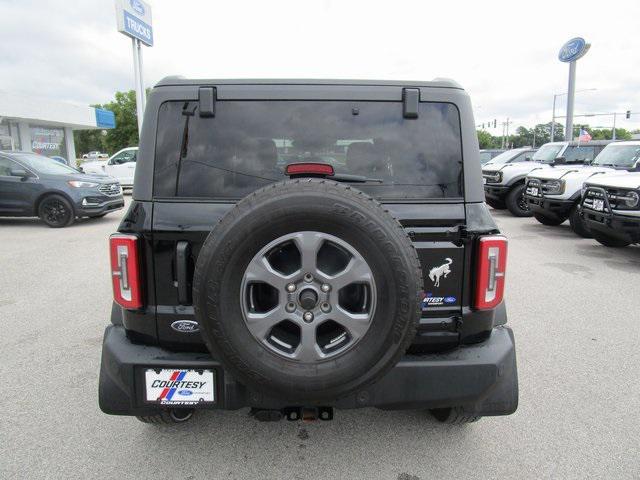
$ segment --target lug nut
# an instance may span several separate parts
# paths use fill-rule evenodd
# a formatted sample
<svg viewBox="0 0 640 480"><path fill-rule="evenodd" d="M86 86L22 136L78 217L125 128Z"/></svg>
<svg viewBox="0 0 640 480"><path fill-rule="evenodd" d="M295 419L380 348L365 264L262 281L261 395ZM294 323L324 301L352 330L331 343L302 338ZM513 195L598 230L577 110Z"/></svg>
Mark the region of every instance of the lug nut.
<svg viewBox="0 0 640 480"><path fill-rule="evenodd" d="M329 284L322 284L321 286L321 290L326 293L327 292L329 292L331 288Z"/></svg>
<svg viewBox="0 0 640 480"><path fill-rule="evenodd" d="M285 308L287 312L291 313L291 312L295 311L295 304L292 302L288 302Z"/></svg>
<svg viewBox="0 0 640 480"><path fill-rule="evenodd" d="M291 293L295 291L296 289L296 288L295 284L291 283L286 286L286 288L287 292Z"/></svg>
<svg viewBox="0 0 640 480"><path fill-rule="evenodd" d="M304 276L304 280L309 283L313 281L313 275L309 273L306 273Z"/></svg>
<svg viewBox="0 0 640 480"><path fill-rule="evenodd" d="M308 323L312 322L314 317L313 313L308 311L303 314L303 320Z"/></svg>
<svg viewBox="0 0 640 480"><path fill-rule="evenodd" d="M331 307L330 304L325 302L321 306L321 310L325 313L327 313L331 311Z"/></svg>

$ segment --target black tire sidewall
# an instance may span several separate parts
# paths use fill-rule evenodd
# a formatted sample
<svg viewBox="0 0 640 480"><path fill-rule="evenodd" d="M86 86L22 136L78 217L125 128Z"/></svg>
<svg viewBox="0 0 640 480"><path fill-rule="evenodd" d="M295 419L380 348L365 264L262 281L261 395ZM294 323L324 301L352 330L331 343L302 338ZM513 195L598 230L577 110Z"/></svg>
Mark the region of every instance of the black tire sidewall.
<svg viewBox="0 0 640 480"><path fill-rule="evenodd" d="M62 228L70 225L74 222L75 218L75 212L73 207L69 201L62 195L53 194L47 196L42 200L40 202L38 206L38 215L41 220L51 228ZM65 222L59 223L52 223L46 220L46 217L44 213L44 208L47 203L55 200L62 202L65 206L65 207L69 212L69 216Z"/></svg>
<svg viewBox="0 0 640 480"><path fill-rule="evenodd" d="M592 234L586 225L584 221L580 216L578 206L576 203L572 208L569 218L569 220L572 230L579 236L583 238L593 238Z"/></svg>
<svg viewBox="0 0 640 480"><path fill-rule="evenodd" d="M547 226L558 226L562 224L567 218L558 218L550 217L540 213L534 212L533 217L540 223Z"/></svg>
<svg viewBox="0 0 640 480"><path fill-rule="evenodd" d="M214 230L205 244L198 260L194 285L194 303L205 341L214 354L221 357L225 366L245 382L275 395L301 399L337 398L377 379L395 363L413 337L420 312L419 297L422 287L418 260L410 241L400 226L372 200L359 192L364 201L355 201L352 189L326 181L325 191L308 191L302 194L287 181L285 186L263 189L239 204ZM268 243L284 235L299 231L318 231L333 235L348 243L362 255L372 270L376 285L377 303L369 332L348 351L332 359L312 364L299 363L276 355L256 340L245 326L240 305L240 286L246 267L255 254ZM389 218L380 218L380 211Z"/></svg>
<svg viewBox="0 0 640 480"><path fill-rule="evenodd" d="M496 200L487 198L486 201L487 204L494 209L498 210L502 210L506 209L506 206L503 200Z"/></svg>
<svg viewBox="0 0 640 480"><path fill-rule="evenodd" d="M529 217L533 216L533 212L530 210L523 211L519 206L518 203L519 198L523 195L526 187L523 183L514 186L509 192L506 197L505 203L507 208L513 216L522 217Z"/></svg>
<svg viewBox="0 0 640 480"><path fill-rule="evenodd" d="M623 248L628 246L632 243L606 234L599 231L593 231L592 235L594 239L603 245L610 248Z"/></svg>

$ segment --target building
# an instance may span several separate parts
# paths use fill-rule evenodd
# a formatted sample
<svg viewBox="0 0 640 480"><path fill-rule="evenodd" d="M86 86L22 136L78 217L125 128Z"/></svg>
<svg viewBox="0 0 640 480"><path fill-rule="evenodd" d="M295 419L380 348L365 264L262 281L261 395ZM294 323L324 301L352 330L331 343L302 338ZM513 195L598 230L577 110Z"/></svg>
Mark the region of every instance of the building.
<svg viewBox="0 0 640 480"><path fill-rule="evenodd" d="M61 156L75 164L76 155L73 134L73 130L100 129L109 129L115 127L115 117L113 112L86 106L81 106L69 103L23 96L0 91L0 150L13 150L32 151L47 156Z"/></svg>

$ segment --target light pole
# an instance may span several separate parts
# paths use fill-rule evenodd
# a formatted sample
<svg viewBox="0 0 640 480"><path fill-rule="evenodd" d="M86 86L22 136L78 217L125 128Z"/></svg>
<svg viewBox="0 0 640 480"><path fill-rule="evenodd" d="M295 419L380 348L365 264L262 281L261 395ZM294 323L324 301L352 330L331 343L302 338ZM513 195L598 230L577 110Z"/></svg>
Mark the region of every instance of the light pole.
<svg viewBox="0 0 640 480"><path fill-rule="evenodd" d="M556 98L562 96L567 95L567 92L563 93L559 93L553 95L552 119L551 128L551 136L550 141L554 142L555 136L555 121L556 117L555 114L556 102ZM585 89L576 91L575 93L580 93L590 91L595 91L598 89L596 88L591 88L589 89Z"/></svg>

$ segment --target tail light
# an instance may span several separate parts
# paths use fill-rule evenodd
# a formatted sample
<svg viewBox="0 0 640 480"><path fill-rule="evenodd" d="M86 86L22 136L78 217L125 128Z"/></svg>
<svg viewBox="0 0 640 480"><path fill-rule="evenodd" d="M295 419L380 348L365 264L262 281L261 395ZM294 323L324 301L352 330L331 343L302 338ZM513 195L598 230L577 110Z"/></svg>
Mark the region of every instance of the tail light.
<svg viewBox="0 0 640 480"><path fill-rule="evenodd" d="M505 277L507 254L507 239L502 236L486 236L480 238L478 245L477 277L474 307L481 310L492 309L502 302L504 293L505 283Z"/></svg>
<svg viewBox="0 0 640 480"><path fill-rule="evenodd" d="M113 234L110 238L110 255L112 282L115 301L124 308L131 309L137 309L142 306L142 302L138 245L138 239L135 235L119 234Z"/></svg>

